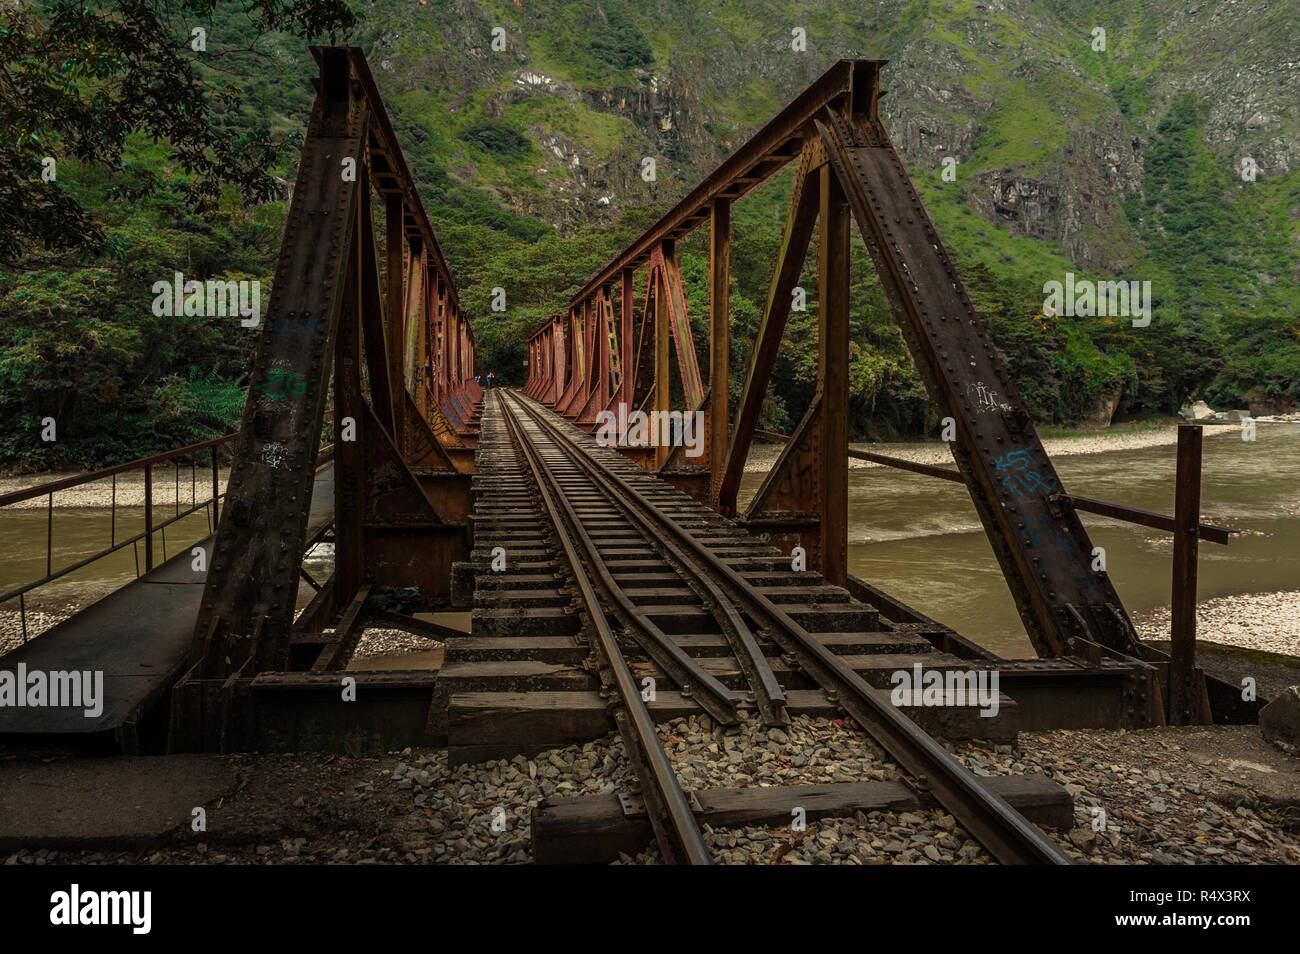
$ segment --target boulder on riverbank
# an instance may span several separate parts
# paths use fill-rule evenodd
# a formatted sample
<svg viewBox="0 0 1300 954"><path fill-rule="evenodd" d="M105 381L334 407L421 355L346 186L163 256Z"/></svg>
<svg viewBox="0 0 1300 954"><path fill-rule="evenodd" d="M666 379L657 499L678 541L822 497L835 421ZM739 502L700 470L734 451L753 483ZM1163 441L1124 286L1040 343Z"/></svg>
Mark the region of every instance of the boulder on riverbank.
<svg viewBox="0 0 1300 954"><path fill-rule="evenodd" d="M1215 417L1215 412L1204 400L1199 400L1189 405L1185 405L1179 409L1179 416L1186 420L1196 423L1202 423L1210 421Z"/></svg>

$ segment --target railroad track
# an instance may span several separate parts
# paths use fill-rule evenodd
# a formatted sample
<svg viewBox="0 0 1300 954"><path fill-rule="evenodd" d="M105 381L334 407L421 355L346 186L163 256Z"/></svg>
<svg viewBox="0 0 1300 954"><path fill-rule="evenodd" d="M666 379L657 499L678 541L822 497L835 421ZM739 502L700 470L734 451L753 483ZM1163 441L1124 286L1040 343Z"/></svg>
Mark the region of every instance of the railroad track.
<svg viewBox="0 0 1300 954"><path fill-rule="evenodd" d="M577 468L567 466L556 445L538 447L536 422L530 419L524 424L498 389L496 396L508 426L530 469L540 497L570 569L594 636L607 688L618 695L613 714L641 787L659 847L669 863L712 864L712 860L690 806L659 740L655 724L596 592L593 574L599 578L608 595L621 595L624 610L631 603L617 586L570 500ZM670 659L683 680L701 678L700 686L713 701L708 711L717 715L715 707L730 707L730 722L738 721L733 705L740 699L697 666L651 622L642 618L643 646L658 660Z"/></svg>
<svg viewBox="0 0 1300 954"><path fill-rule="evenodd" d="M786 698L764 650L771 643L859 724L910 776L1002 863L1066 864L1067 858L1011 805L989 790L810 630L791 611L709 545L709 537L727 530L688 513L685 517L591 453L533 401L497 391L492 398L537 491L543 516L552 526L600 659L603 688L641 784L655 834L666 861L704 863L710 861L691 807L658 740L655 723L611 622L616 622L686 695L724 725L739 721L741 710L753 707L769 726L787 723ZM655 553L717 623L748 685L741 692L726 686L688 654L643 608L644 592L626 587L608 558L612 541L619 552L638 545ZM615 533L594 539L593 526Z"/></svg>

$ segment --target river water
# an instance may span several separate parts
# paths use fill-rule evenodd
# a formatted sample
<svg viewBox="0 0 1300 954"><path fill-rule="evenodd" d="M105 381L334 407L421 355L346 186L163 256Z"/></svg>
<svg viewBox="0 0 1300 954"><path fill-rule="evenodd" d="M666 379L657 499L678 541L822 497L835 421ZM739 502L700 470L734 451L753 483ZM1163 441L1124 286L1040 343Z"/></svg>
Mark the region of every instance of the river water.
<svg viewBox="0 0 1300 954"><path fill-rule="evenodd" d="M849 572L1005 657L1035 656L965 486L891 468L850 470ZM1242 530L1227 547L1200 541L1199 598L1300 589L1300 424L1258 424L1256 441L1243 441L1235 431L1204 438L1201 521ZM1172 515L1176 448L1169 446L1055 457L1054 462L1066 490ZM1084 513L1080 514L1094 545L1105 549L1109 574L1131 617L1170 604L1172 537L1167 533ZM755 490L764 475L748 472L742 485L742 500Z"/></svg>
<svg viewBox="0 0 1300 954"><path fill-rule="evenodd" d="M963 486L890 468L850 469L850 572L1006 657L1033 656L1008 589ZM1199 597L1300 589L1300 425L1260 424L1256 442L1244 442L1234 432L1205 438L1203 485L1203 521L1242 530L1227 547L1201 542ZM1066 490L1171 514L1175 455L1172 445L1057 457L1053 460ZM1130 615L1137 616L1170 603L1172 537L1162 532L1083 513L1093 545L1106 548L1108 571ZM0 509L0 592L45 575L47 526L45 509ZM111 532L107 507L56 509L53 565L56 569L107 545ZM42 598L86 598L134 578L136 562L129 547L39 591ZM201 512L167 530L167 554L172 555L208 533L206 516ZM143 507L118 509L117 537L138 532L143 525ZM329 574L329 547L321 547L308 560L309 571L320 580ZM742 504L757 487L763 474L750 471L742 486ZM157 563L162 561L162 540L155 541ZM311 595L305 585L299 595L300 605ZM16 599L2 608L17 610Z"/></svg>

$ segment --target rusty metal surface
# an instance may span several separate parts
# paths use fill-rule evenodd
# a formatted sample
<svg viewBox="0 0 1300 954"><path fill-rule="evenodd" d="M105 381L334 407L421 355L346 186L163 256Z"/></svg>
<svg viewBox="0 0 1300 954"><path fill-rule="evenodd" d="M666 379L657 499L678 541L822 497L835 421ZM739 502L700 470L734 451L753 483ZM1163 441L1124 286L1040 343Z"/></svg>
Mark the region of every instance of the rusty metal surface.
<svg viewBox="0 0 1300 954"><path fill-rule="evenodd" d="M737 494L757 421L778 356L782 337L791 311L791 292L799 280L813 234L819 206L820 183L815 171L818 151L811 142L803 148L788 203L782 237L765 305L750 356L749 365L719 480L719 509L725 514L734 516Z"/></svg>
<svg viewBox="0 0 1300 954"><path fill-rule="evenodd" d="M1201 498L1202 428L1198 425L1181 425L1178 430L1172 571L1171 631L1168 718L1169 724L1186 725L1204 721L1201 700L1203 681L1197 678L1195 667L1196 599L1198 580L1198 528Z"/></svg>
<svg viewBox="0 0 1300 954"><path fill-rule="evenodd" d="M846 118L827 109L817 126L834 171L843 187L915 363L941 413L957 420L957 439L952 449L1036 651L1046 657L1078 650L1073 640L1092 642L1126 653L1137 653L1137 636L1107 575L1092 570L1092 544L1074 510L1053 503L1051 496L1062 491L1061 481L1041 443L1008 370L914 186L902 160L888 139L872 99Z"/></svg>
<svg viewBox="0 0 1300 954"><path fill-rule="evenodd" d="M800 160L787 211L785 231L730 435L710 434L708 440L728 442L725 454L710 454L710 497L724 514L734 515L736 493L790 310L790 293L799 279L816 223L842 208L841 200L822 193L842 190L923 381L941 414L957 420L956 478L966 483L1035 648L1043 656L1094 652L1089 644L1133 655L1139 652L1135 632L1106 573L1092 570L1092 545L1073 507L1097 509L1092 500L1066 495L996 348L878 116L880 61L840 61L576 292L570 302L571 314L615 280L622 285L624 349L636 323L630 300L633 272L647 271L636 347L624 359L624 394L638 406L665 412L679 384L689 411L701 405L703 386L682 348L686 322L668 274L674 243L706 221L715 201L731 201L747 193L797 156ZM818 390L822 397L819 414L805 419L797 446L788 447L752 507L749 516L806 518L817 521L814 564L842 582L846 549L838 529L844 521L843 411L847 400L840 323L826 323L825 302L820 302ZM567 411L583 402L587 381L573 364L573 348L554 347L552 368L531 360L528 394ZM819 288L840 289L851 264L841 222L823 223L818 242ZM565 332L557 323L543 324L533 334L540 344ZM669 337L677 347L677 379L669 373ZM652 464L661 469L674 458L660 447ZM716 288L720 263L710 261L710 284ZM725 423L727 408L713 408Z"/></svg>
<svg viewBox="0 0 1300 954"><path fill-rule="evenodd" d="M140 717L150 704L168 691L185 666L206 574L193 570L189 546L166 562L0 658L0 670L15 671L20 662L30 671L103 671L103 712L89 719L80 708L0 706L0 737L24 735L86 735L118 729ZM333 520L333 465L328 463L316 473L309 523L310 535ZM213 536L192 544L211 552Z"/></svg>
<svg viewBox="0 0 1300 954"><path fill-rule="evenodd" d="M320 76L276 265L274 285L252 375L210 574L195 625L191 655L201 678L288 669L294 594L298 585L315 449L319 445L325 395L333 382L335 444L340 476L335 518L337 567L333 607L346 607L362 584L408 585L414 576L435 591L438 587L394 557L394 535L423 527L429 544L446 545L448 553L464 553L468 539L447 540L447 523L411 467L456 473L449 449L473 447L480 390L473 379L475 342L435 234L426 215L366 61L356 47L315 47ZM383 249L376 248L375 201L382 203Z"/></svg>
<svg viewBox="0 0 1300 954"><path fill-rule="evenodd" d="M205 674L234 671L249 662L260 668L285 668L301 548L328 381L327 364L344 291L345 263L352 248L358 197L357 183L342 181L340 157L358 156L371 114L366 103L352 96L347 56L336 48L322 54L320 86L300 160L269 301L228 484L226 511L218 528L209 577L195 627L194 660L203 659ZM296 334L275 334L280 326L294 327Z"/></svg>
<svg viewBox="0 0 1300 954"><path fill-rule="evenodd" d="M887 61L879 60L850 61L842 60L837 62L779 112L676 205L646 230L574 293L571 303L587 298L597 288L617 279L622 269L643 265L654 247L664 240L680 240L705 221L711 201L720 196L736 201L775 174L797 155L802 141L791 147L791 141L801 137L809 119L827 105L852 93L856 69L878 70Z"/></svg>
<svg viewBox="0 0 1300 954"><path fill-rule="evenodd" d="M811 676L908 772L929 789L946 810L953 814L1000 862L1009 863L1069 865L1069 861L1059 849L1003 799L979 787L973 775L907 717L879 695L839 657L720 556L608 466L549 423L545 426L552 440L564 441L574 454L582 454L593 471L598 471L606 483L637 504L642 515L690 556L734 605L756 623Z"/></svg>

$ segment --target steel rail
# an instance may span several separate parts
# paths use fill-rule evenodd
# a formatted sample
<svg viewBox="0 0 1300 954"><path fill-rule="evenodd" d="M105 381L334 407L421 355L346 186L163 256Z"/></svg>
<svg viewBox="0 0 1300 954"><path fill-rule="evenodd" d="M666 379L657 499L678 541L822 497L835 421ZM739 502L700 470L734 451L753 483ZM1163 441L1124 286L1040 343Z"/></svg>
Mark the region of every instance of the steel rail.
<svg viewBox="0 0 1300 954"><path fill-rule="evenodd" d="M615 605L615 613L628 631L645 652L668 673L684 694L693 698L714 718L724 725L736 725L741 721L736 709L743 700L739 694L728 688L679 647L618 584L569 500L567 492L561 490L559 503L571 520L571 526L592 571L598 579L600 589ZM536 425L535 419L530 415L529 420Z"/></svg>
<svg viewBox="0 0 1300 954"><path fill-rule="evenodd" d="M718 623L752 691L755 703L765 723L770 726L789 725L785 694L751 630L731 601L702 566L676 543L655 533L655 528L645 516L642 505L602 482L603 472L591 465L589 457L565 444L556 444L571 461L590 475L594 486L632 523L638 526L647 543L666 561L693 592ZM535 424L538 419L526 408Z"/></svg>
<svg viewBox="0 0 1300 954"><path fill-rule="evenodd" d="M1000 863L1069 864L1068 857L1001 797L982 788L972 774L908 718L887 701L887 694L870 686L830 650L730 566L609 467L589 454L554 424L540 416L534 418L552 435L586 455L601 471L605 479L639 502L661 527L707 564L716 579L751 617L766 624L770 637L798 660L799 664L908 772L928 786L944 809L950 812Z"/></svg>
<svg viewBox="0 0 1300 954"><path fill-rule="evenodd" d="M574 517L571 510L566 515L557 496L563 498L553 473L522 433L522 428L498 390L496 398L506 424L529 469L577 585L608 671L623 705L612 707L613 715L641 784L650 820L665 860L671 863L712 864L712 860L692 810L661 743L654 723L602 608L592 582L585 569L566 521Z"/></svg>

